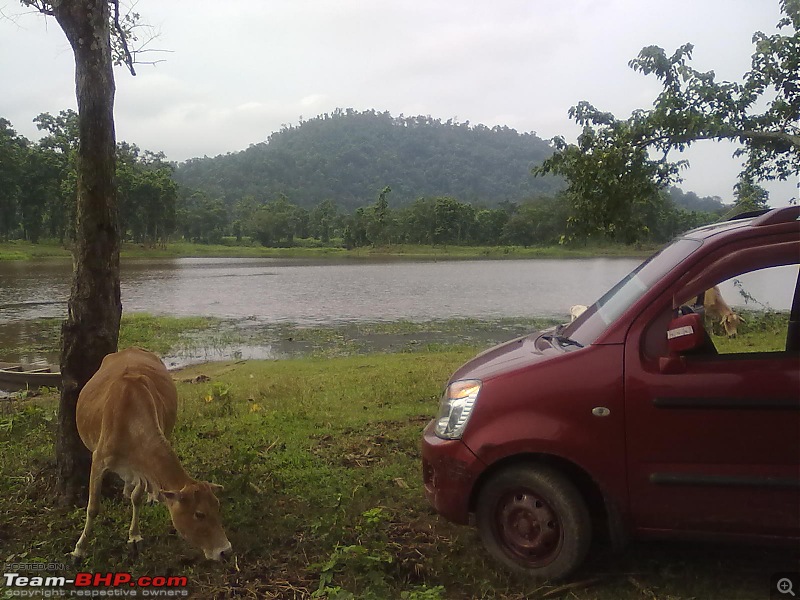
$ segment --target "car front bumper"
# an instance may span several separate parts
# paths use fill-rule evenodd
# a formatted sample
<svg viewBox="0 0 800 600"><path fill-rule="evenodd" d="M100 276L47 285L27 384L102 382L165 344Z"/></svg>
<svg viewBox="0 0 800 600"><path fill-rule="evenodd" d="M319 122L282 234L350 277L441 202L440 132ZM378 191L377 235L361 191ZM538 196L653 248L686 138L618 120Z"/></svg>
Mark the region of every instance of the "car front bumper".
<svg viewBox="0 0 800 600"><path fill-rule="evenodd" d="M434 434L434 420L424 430L422 444L422 463L424 488L426 497L438 514L455 523L464 524L469 523L470 499L474 485L479 475L484 470L484 465L468 448L461 440L444 440Z"/></svg>

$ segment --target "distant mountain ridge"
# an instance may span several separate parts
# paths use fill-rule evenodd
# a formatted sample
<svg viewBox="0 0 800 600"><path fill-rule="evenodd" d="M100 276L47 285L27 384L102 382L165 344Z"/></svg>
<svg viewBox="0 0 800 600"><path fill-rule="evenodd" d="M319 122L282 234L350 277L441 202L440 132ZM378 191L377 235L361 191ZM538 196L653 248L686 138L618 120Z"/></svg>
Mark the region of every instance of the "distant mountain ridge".
<svg viewBox="0 0 800 600"><path fill-rule="evenodd" d="M460 201L494 207L506 202L519 203L538 196L552 196L565 188L564 182L556 177L532 177L531 168L552 154L550 144L533 133L520 133L508 127L492 127L434 119L429 116L393 117L387 112L338 109L292 126L286 126L263 142L252 145L245 150L215 157L194 158L178 165L174 178L181 185L224 200L228 208L247 195L262 203L284 195L292 203L309 209L325 200L332 200L347 211L373 203L387 184L392 190L389 198L391 206L404 206L421 197L451 196ZM690 211L721 212L725 209L718 197L704 197L672 187L667 191L674 203Z"/></svg>
<svg viewBox="0 0 800 600"><path fill-rule="evenodd" d="M390 201L395 206L405 205L420 197L451 196L461 201L495 206L503 202L518 202L539 195L552 195L564 187L563 181L554 177L534 178L529 171L553 152L549 144L532 133L520 133L508 127L489 127L423 117L393 117L387 112L344 110L338 109L332 114L324 114L270 135L266 142L255 144L243 151L220 156L190 159L177 167L175 178L181 185L223 198L228 205L248 195L264 202L283 194L293 203L309 208L328 198L349 211L372 202L387 184L392 190Z"/></svg>

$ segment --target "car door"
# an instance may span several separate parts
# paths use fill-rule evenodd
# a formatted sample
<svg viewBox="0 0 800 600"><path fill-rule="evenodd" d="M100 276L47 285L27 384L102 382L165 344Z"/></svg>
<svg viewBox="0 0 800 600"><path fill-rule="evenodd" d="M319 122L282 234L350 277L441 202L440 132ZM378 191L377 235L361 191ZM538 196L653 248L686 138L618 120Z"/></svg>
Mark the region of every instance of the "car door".
<svg viewBox="0 0 800 600"><path fill-rule="evenodd" d="M630 506L635 527L642 534L692 533L755 536L799 536L800 528L800 357L796 323L800 309L798 271L800 242L765 247L740 247L722 253L686 286L676 288L656 302L634 322L626 341L626 432ZM717 317L705 316L709 346L696 354L670 358L665 337L676 304L694 304L701 313L705 291L716 287L738 318L737 336L731 339Z"/></svg>

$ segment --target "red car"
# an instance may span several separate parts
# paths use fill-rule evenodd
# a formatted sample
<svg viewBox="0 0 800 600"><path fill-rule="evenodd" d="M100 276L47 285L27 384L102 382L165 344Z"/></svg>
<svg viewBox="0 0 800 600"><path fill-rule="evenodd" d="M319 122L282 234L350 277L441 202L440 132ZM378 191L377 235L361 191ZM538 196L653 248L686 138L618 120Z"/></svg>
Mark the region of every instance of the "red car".
<svg viewBox="0 0 800 600"><path fill-rule="evenodd" d="M572 323L505 343L482 353L457 370L445 389L438 416L425 428L422 453L425 494L436 511L453 522L467 524L472 514L488 552L511 569L543 578L563 578L582 563L594 535L604 533L617 544L633 537L800 542L800 207L792 206L692 230L639 266Z"/></svg>

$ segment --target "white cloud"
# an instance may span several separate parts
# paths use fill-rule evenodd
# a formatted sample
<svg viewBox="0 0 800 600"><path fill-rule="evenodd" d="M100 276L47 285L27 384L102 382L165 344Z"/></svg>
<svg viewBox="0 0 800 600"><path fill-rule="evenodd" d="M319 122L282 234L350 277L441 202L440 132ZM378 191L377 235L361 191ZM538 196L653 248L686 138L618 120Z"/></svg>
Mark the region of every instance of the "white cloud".
<svg viewBox="0 0 800 600"><path fill-rule="evenodd" d="M322 106L327 99L327 95L323 94L311 94L304 97L300 100L300 104L305 107Z"/></svg>

